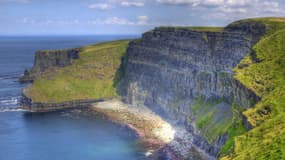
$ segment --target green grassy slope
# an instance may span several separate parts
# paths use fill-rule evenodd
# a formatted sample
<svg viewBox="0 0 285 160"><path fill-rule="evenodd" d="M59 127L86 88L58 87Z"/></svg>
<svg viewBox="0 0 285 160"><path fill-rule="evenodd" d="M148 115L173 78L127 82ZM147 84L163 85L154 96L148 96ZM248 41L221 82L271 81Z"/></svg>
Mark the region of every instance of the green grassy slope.
<svg viewBox="0 0 285 160"><path fill-rule="evenodd" d="M28 95L36 102L60 102L78 99L92 99L112 97L117 96L116 89L114 86L116 73L121 63L121 59L124 55L126 51L128 45L128 41L115 41L113 42L102 43L84 47L81 50L79 54L81 58L73 61L71 66L69 66L62 68L52 68L50 69L35 80L34 82L27 90Z"/></svg>
<svg viewBox="0 0 285 160"><path fill-rule="evenodd" d="M214 27L200 26L159 26L161 27L157 27L157 29L168 29L181 30L179 29L188 30L198 31L211 32L220 32L224 31L224 27L220 27L212 26Z"/></svg>
<svg viewBox="0 0 285 160"><path fill-rule="evenodd" d="M234 143L234 149L232 153L226 157L221 158L224 160L229 159L241 160L246 159L262 159L266 160L273 159L285 159L285 19L279 18L266 18L264 19L252 19L246 21L257 21L265 24L267 29L266 35L253 47L253 52L243 59L235 69L235 78L258 95L263 99L252 108L245 111L243 113L254 127L253 129L235 138Z"/></svg>

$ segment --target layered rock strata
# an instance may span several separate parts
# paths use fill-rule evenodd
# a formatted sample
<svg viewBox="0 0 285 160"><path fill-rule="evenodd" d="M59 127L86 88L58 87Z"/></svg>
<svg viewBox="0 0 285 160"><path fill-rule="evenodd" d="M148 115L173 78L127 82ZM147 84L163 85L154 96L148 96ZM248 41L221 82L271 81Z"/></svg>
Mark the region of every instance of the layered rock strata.
<svg viewBox="0 0 285 160"><path fill-rule="evenodd" d="M127 103L137 106L147 106L160 115L175 125L183 126L189 132L193 134L193 144L202 149L213 157L217 156L221 147L228 138L226 131L232 122L233 116L233 106L238 106L240 110L253 106L260 98L233 78L233 69L247 54L251 53L251 48L264 33L265 27L259 24L254 24L246 23L238 26L233 24L218 32L202 31L196 31L188 29L169 27L163 27L157 28L144 34L141 39L135 40L130 43L127 54L121 67L123 78L118 87L124 97Z"/></svg>

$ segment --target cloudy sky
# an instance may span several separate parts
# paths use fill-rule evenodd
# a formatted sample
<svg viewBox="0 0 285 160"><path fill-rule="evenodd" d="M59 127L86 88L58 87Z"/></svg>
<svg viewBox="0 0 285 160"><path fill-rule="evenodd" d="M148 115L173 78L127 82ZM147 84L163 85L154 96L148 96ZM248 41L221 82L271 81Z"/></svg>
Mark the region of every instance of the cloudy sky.
<svg viewBox="0 0 285 160"><path fill-rule="evenodd" d="M61 34L79 35L88 34L140 34L156 26L169 25L181 26L190 25L200 26L205 25L218 26L222 26L227 24L234 20L251 17L272 16L285 17L285 0L0 0L0 35L41 35L52 34L56 35Z"/></svg>

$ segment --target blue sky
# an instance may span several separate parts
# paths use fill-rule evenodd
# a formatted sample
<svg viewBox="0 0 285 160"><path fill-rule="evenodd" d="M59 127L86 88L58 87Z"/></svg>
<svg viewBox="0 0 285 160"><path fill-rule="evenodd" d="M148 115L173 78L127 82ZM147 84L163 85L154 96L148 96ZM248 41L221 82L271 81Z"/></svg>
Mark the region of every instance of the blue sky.
<svg viewBox="0 0 285 160"><path fill-rule="evenodd" d="M63 35L108 34L140 34L157 26L168 25L183 26L188 25L203 26L201 25L223 26L234 20L251 17L272 16L285 17L285 0L0 0L0 35Z"/></svg>

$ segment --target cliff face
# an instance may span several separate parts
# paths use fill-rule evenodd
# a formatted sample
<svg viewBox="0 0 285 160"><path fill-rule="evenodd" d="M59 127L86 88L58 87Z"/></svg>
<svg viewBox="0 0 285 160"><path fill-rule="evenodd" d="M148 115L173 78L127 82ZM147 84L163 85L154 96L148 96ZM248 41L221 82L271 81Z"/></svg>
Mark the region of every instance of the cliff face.
<svg viewBox="0 0 285 160"><path fill-rule="evenodd" d="M67 66L71 64L72 59L78 59L79 57L78 52L79 54L79 49L69 49L67 50L61 50L41 51L37 51L35 55L34 62L34 64L31 70L26 70L24 74L25 75L18 80L21 82L32 82L39 74L43 72L49 68L54 67L63 67Z"/></svg>
<svg viewBox="0 0 285 160"><path fill-rule="evenodd" d="M262 26L256 25L250 26L246 24L242 26L231 25L220 32L193 31L188 29L166 28L157 28L147 33L143 34L142 38L131 42L127 51L127 54L121 67L123 78L118 87L121 93L126 99L127 102L136 106L144 105L150 108L176 125L181 125L194 135L193 143L201 148L211 155L216 156L227 137L226 131L232 122L233 116L233 104L242 108L250 107L260 99L254 93L247 89L234 79L232 70L244 56L251 52L251 47L263 33ZM255 32L256 28L262 32Z"/></svg>

